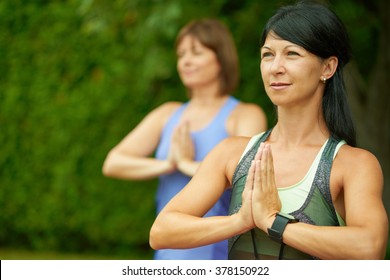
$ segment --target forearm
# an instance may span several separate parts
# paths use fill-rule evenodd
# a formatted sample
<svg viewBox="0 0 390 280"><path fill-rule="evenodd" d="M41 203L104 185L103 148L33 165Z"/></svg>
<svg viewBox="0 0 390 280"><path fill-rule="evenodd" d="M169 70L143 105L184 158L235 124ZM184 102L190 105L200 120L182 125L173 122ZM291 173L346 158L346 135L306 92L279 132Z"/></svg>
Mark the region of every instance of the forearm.
<svg viewBox="0 0 390 280"><path fill-rule="evenodd" d="M245 228L237 215L227 216L216 216L203 218L175 212L171 212L158 216L150 231L150 245L154 250L168 248L178 249L198 247L221 241L246 231L250 229Z"/></svg>
<svg viewBox="0 0 390 280"><path fill-rule="evenodd" d="M283 235L283 239L285 243L297 249L322 259L383 259L385 254L387 238L383 233L370 231L364 227L352 226L328 227L316 226L300 223L288 224Z"/></svg>
<svg viewBox="0 0 390 280"><path fill-rule="evenodd" d="M196 172L200 165L200 162L189 160L183 160L177 163L177 169L184 174L190 177L192 177Z"/></svg>
<svg viewBox="0 0 390 280"><path fill-rule="evenodd" d="M154 178L161 175L170 173L174 171L175 167L170 161L166 160L158 160L153 158L133 157L125 155L118 153L110 153L107 157L103 165L103 174L108 177L131 180L141 180Z"/></svg>

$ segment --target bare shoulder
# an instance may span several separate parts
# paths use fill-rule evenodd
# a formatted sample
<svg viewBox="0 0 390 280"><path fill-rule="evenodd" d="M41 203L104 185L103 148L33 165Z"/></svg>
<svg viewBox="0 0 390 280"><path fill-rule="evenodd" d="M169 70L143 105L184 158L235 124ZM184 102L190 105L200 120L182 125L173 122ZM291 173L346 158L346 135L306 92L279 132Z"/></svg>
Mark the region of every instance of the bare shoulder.
<svg viewBox="0 0 390 280"><path fill-rule="evenodd" d="M244 148L245 149L252 137L240 136L233 136L231 137L225 138L221 143L221 149L230 151L228 152L230 153L243 152Z"/></svg>
<svg viewBox="0 0 390 280"><path fill-rule="evenodd" d="M336 171L342 176L344 183L353 182L355 183L360 182L370 182L375 183L371 185L378 185L380 189L383 184L383 176L381 167L379 162L375 155L370 152L370 151L360 148L353 147L348 145L343 145L340 149L335 159L334 164L337 170ZM345 183L344 186L348 186Z"/></svg>
<svg viewBox="0 0 390 280"><path fill-rule="evenodd" d="M210 166L217 165L221 162L225 163L223 167L225 170L226 176L230 181L233 176L234 172L240 159L246 148L251 138L251 137L235 136L226 138L219 143L212 151L208 157L213 158L209 161L212 162Z"/></svg>
<svg viewBox="0 0 390 280"><path fill-rule="evenodd" d="M161 113L162 114L166 114L170 115L171 114L176 110L183 104L182 102L170 101L165 103L164 103L155 109L155 111L157 111Z"/></svg>
<svg viewBox="0 0 390 280"><path fill-rule="evenodd" d="M370 168L377 168L381 169L380 164L378 160L374 154L367 150L360 148L354 147L347 145L343 145L340 149L335 160L335 161L339 161L343 165L350 168L350 167L359 169Z"/></svg>
<svg viewBox="0 0 390 280"><path fill-rule="evenodd" d="M252 137L237 136L234 136L223 139L210 153L214 153L216 157L221 158L233 158L240 157L242 153L245 149L249 142L251 138Z"/></svg>
<svg viewBox="0 0 390 280"><path fill-rule="evenodd" d="M265 114L263 110L259 105L254 103L250 103L240 102L237 106L233 113L237 115L238 116L253 116L253 114L260 116L264 116L265 118Z"/></svg>
<svg viewBox="0 0 390 280"><path fill-rule="evenodd" d="M152 110L148 115L149 117L159 121L163 123L165 123L168 119L183 103L179 102L169 101L171 102L166 102Z"/></svg>
<svg viewBox="0 0 390 280"><path fill-rule="evenodd" d="M228 121L227 126L228 131L230 135L235 136L235 135L242 136L250 136L265 131L267 128L267 120L266 115L262 108L258 105L254 103L248 103L240 102L233 111Z"/></svg>

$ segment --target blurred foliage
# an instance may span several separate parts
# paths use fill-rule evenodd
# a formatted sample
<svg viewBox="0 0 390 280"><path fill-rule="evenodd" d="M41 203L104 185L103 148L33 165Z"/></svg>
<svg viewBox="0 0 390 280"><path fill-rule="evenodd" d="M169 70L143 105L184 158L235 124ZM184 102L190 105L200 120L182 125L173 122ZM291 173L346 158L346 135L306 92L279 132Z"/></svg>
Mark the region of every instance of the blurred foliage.
<svg viewBox="0 0 390 280"><path fill-rule="evenodd" d="M238 47L241 66L241 84L235 95L246 102L256 102L264 108L272 122L273 108L263 91L259 70L259 37L262 27L275 8L291 1L219 0L214 1L142 0L1 0L0 5L0 128L0 247L69 252L97 252L114 255L138 252L140 259L152 257L148 242L149 229L155 216L154 204L155 180L143 182L127 182L103 177L100 169L108 151L121 139L153 108L168 100L185 100L185 91L178 78L173 44L177 31L192 18L217 17L226 23L232 31ZM364 54L376 45L377 23L375 16L353 1L340 1L331 1L350 27L359 65L365 72L369 71L372 61Z"/></svg>

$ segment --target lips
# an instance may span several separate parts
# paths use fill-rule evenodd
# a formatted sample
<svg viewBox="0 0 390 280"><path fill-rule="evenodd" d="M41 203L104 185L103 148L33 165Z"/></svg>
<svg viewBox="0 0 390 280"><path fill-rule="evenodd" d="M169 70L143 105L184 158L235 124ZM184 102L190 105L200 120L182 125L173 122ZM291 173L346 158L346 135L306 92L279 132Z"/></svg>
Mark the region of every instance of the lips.
<svg viewBox="0 0 390 280"><path fill-rule="evenodd" d="M290 83L280 82L272 82L271 84L270 82L270 87L276 90L281 90L286 88L290 86L291 85Z"/></svg>
<svg viewBox="0 0 390 280"><path fill-rule="evenodd" d="M194 74L195 72L195 70L191 69L188 69L180 71L183 75L188 76L190 76Z"/></svg>

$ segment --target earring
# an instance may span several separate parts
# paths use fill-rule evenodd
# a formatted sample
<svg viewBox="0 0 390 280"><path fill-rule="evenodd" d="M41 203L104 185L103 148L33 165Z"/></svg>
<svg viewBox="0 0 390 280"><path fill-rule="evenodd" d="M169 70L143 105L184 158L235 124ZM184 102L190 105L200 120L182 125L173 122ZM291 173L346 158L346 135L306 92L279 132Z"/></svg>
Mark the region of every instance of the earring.
<svg viewBox="0 0 390 280"><path fill-rule="evenodd" d="M326 81L326 77L322 77L321 79L322 83L324 83L325 85Z"/></svg>

